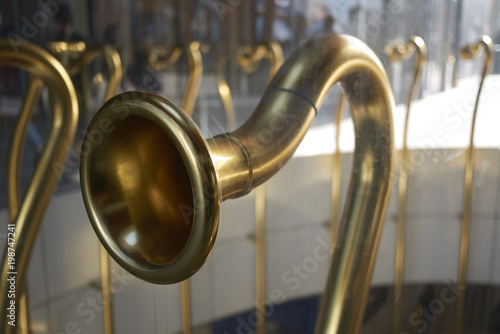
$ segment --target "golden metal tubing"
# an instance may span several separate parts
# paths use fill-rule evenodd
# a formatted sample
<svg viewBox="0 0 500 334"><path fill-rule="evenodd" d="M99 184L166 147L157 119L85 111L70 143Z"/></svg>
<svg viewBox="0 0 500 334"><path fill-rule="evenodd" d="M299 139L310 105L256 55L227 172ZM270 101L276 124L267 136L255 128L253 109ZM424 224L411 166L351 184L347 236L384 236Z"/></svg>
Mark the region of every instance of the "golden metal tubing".
<svg viewBox="0 0 500 334"><path fill-rule="evenodd" d="M345 97L340 93L335 116L335 124L336 128L335 139L335 150L332 159L333 166L332 171L331 196L331 203L332 205L330 221L331 237L331 253L333 253L337 240L340 215L340 202L341 180L342 167L341 163L340 140L340 125L343 115L345 104Z"/></svg>
<svg viewBox="0 0 500 334"><path fill-rule="evenodd" d="M148 59L148 65L153 69L157 71L161 71L165 69L167 65L175 63L183 52L186 54L190 68L190 72L182 104L182 109L190 115L192 115L196 101L203 72L203 65L199 42L195 41L186 46L179 45L175 47L169 52L162 47L155 46L152 51Z"/></svg>
<svg viewBox="0 0 500 334"><path fill-rule="evenodd" d="M253 73L258 67L263 59L268 58L271 66L268 77L267 85L273 77L284 62L284 58L283 53L281 46L278 42L270 42L268 43L263 43L259 44L253 49L246 48L242 49L240 53L237 54L237 61L238 65L244 69L248 73Z"/></svg>
<svg viewBox="0 0 500 334"><path fill-rule="evenodd" d="M265 245L265 221L266 199L266 185L263 184L255 189L255 232L256 262L256 315L261 318L257 322L258 326L256 330L257 334L261 334L265 333L265 321L264 317L265 301L265 266L266 268L265 253L266 250ZM257 45L253 52L248 53L244 53L237 55L237 63L248 72L252 72L256 70L260 62L265 58L270 59L270 70L266 81L266 85L269 83L283 63L284 59L282 49L279 43L274 42Z"/></svg>
<svg viewBox="0 0 500 334"><path fill-rule="evenodd" d="M122 77L122 69L121 60L119 54L115 48L109 45L97 43L88 45L83 53L81 62L83 67L88 66L92 61L98 57L102 57L106 62L109 72L110 77L108 86L106 91L105 100L109 99L115 95L119 87ZM90 91L88 87L89 80L87 71L83 71L83 82L88 84L86 85L90 96Z"/></svg>
<svg viewBox="0 0 500 334"><path fill-rule="evenodd" d="M466 282L468 256L469 236L472 207L472 184L474 172L474 136L477 113L481 92L485 78L492 70L494 58L493 45L491 38L489 36L483 35L477 43L466 46L460 50L460 58L469 60L479 57L483 52L484 56L484 62L481 74L481 78L475 102L471 128L469 145L466 152L465 181L463 203L463 210L461 234L458 284L459 288L465 286ZM457 305L456 332L458 334L462 333L463 318L465 297L465 293L459 293L457 299Z"/></svg>
<svg viewBox="0 0 500 334"><path fill-rule="evenodd" d="M74 75L81 72L81 81L83 96L83 101L89 118L93 111L91 103L92 99L90 91L90 81L87 68L96 58L101 57L105 60L109 73L109 81L104 102L113 97L116 93L122 78L122 68L120 56L116 49L110 45L98 43L90 44L86 44L83 42L68 42L61 41L57 42L50 42L47 47L61 62L68 72ZM106 251L101 245L99 248L99 254L101 278L101 287L103 299L104 333L109 334L113 333L112 308L110 278L110 270L109 259Z"/></svg>
<svg viewBox="0 0 500 334"><path fill-rule="evenodd" d="M43 215L57 183L60 170L56 167L63 165L76 130L78 108L75 91L67 73L59 62L45 51L29 43L24 42L14 46L8 39L0 39L0 63L7 66L17 67L30 73L33 78L30 82L27 96L29 100L24 103L21 117L15 131L14 145L9 154L8 161L9 171L18 170L19 153L14 151L22 148L24 141L21 137L26 133L24 122L29 122L30 117L27 109L33 105L37 95L39 83L34 81L40 80L48 86L53 108L52 127L45 146L37 164L23 201L19 204L18 199L14 199L17 209L13 214L14 205L9 204L9 223L15 225L15 242L14 247L10 247L15 254L15 269L17 273L15 283L16 294L13 300L18 311L22 295L30 256ZM2 258L0 290L1 300L1 308L5 311L11 304L11 299L8 292L10 288L7 278L13 275L7 255ZM5 316L0 318L0 327L6 333L15 332L16 327L9 325L10 319ZM9 199L18 198L17 181L9 181L8 187ZM14 174L19 176L19 171Z"/></svg>
<svg viewBox="0 0 500 334"><path fill-rule="evenodd" d="M407 183L409 168L409 159L407 146L409 118L412 100L418 95L420 88L421 76L423 65L427 57L427 49L424 41L421 37L413 36L406 43L393 46L389 45L386 48L386 52L390 61L394 62L408 59L411 55L415 54L415 65L412 79L406 102L406 110L403 141L403 146L400 154L399 169L398 198L398 211L397 234L395 262L394 310L393 331L395 334L400 333L402 308L403 307L402 298L405 247L407 194Z"/></svg>
<svg viewBox="0 0 500 334"><path fill-rule="evenodd" d="M234 130L236 126L236 122L234 110L234 106L229 85L228 84L225 77L225 63L223 60L219 66L217 77L217 88L223 104L226 118L227 124L229 130Z"/></svg>
<svg viewBox="0 0 500 334"><path fill-rule="evenodd" d="M105 60L109 73L109 83L106 92L105 101L109 99L115 95L119 87L122 77L122 68L120 56L116 49L111 45L99 43L87 44L83 42L61 42L49 42L48 48L61 62L70 75L74 75L81 72L82 86L83 96L85 104L92 100L89 86L90 82L87 68L89 64L93 62L96 58L101 57ZM92 107L86 104L86 112L89 113L92 111Z"/></svg>
<svg viewBox="0 0 500 334"><path fill-rule="evenodd" d="M180 109L164 98L148 92L127 92L114 97L103 106L91 121L84 142L90 149L81 158L81 182L83 197L92 225L101 241L113 258L130 273L152 283L166 284L179 282L193 275L205 262L213 247L218 229L220 202L226 199L243 196L275 174L291 157L309 128L318 109L332 85L339 81L350 104L355 126L356 140L352 177L325 293L322 299L316 333L356 333L360 327L392 183L394 150L392 114L394 103L390 85L382 65L374 53L360 40L350 36L330 35L307 43L286 61L270 83L254 113L239 129L204 140L192 120ZM103 135L101 145L93 145L88 136L104 119L114 125L114 131Z"/></svg>
<svg viewBox="0 0 500 334"><path fill-rule="evenodd" d="M43 81L30 75L28 86L19 117L14 132L7 165L7 173L8 177L7 182L9 222L14 221L19 210L21 199L20 178L21 180L21 164L28 126L30 120L32 116L36 103L40 96L43 85ZM20 322L20 329L22 333L30 333L30 308L28 304L27 289L27 284L25 280L22 290L18 293L22 296L19 298Z"/></svg>
<svg viewBox="0 0 500 334"><path fill-rule="evenodd" d="M276 42L258 44L255 48L243 48L236 56L238 65L248 73L252 73L256 71L261 61L265 58L269 59L271 67L268 76L266 84L267 85L283 63L284 59L283 52L280 44ZM219 67L219 74L217 77L218 91L224 106L228 128L232 131L235 127L236 122L235 120L234 105L232 99L231 92L225 77L224 62Z"/></svg>
<svg viewBox="0 0 500 334"><path fill-rule="evenodd" d="M165 49L161 47L154 47L148 59L148 65L155 70L159 71L163 70L170 64L176 63L184 50L189 61L190 73L181 108L189 115L192 115L196 101L203 72L203 65L199 42L195 41L190 43L186 48L181 45L175 47L169 52ZM181 283L181 303L183 330L184 334L190 334L190 307L189 282L186 280Z"/></svg>

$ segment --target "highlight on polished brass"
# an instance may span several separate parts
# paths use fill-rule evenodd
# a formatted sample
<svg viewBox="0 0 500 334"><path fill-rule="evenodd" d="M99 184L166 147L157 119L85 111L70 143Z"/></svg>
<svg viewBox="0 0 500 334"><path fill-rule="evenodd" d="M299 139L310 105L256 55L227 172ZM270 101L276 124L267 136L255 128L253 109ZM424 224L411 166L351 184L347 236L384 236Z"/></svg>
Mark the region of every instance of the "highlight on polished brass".
<svg viewBox="0 0 500 334"><path fill-rule="evenodd" d="M29 73L29 78L28 86L19 117L14 131L7 162L7 192L9 216L9 223L8 227L15 226L15 244L8 245L10 253L15 253L15 267L13 271L8 256L2 257L0 290L1 300L1 309L6 310L11 304L11 300L15 302L17 319L29 319L29 315L20 313L29 310L26 300L26 275L31 254L42 219L48 204L57 184L60 170L54 167L64 163L76 130L78 115L78 106L75 91L69 76L61 64L52 56L37 46L27 42L13 44L7 39L0 39L0 63L4 66L16 67ZM31 181L26 191L25 198L21 200L20 180L21 162L29 122L43 85L48 87L52 109L52 126L43 150L33 173ZM4 314L0 320L0 328L3 333L16 333L20 325L23 332L29 332L30 328L25 328L26 320L21 324L16 320L16 327L9 325L10 319ZM8 278L12 276L12 272L17 272L15 283L15 296L12 300L8 292L10 288Z"/></svg>
<svg viewBox="0 0 500 334"><path fill-rule="evenodd" d="M162 71L169 65L177 62L182 54L185 53L189 64L190 72L182 104L182 109L190 115L192 115L196 101L203 72L203 65L199 41L193 41L187 45L181 44L174 47L169 51L165 48L160 46L154 46L151 50L148 57L148 64L154 71Z"/></svg>
<svg viewBox="0 0 500 334"><path fill-rule="evenodd" d="M469 140L469 145L466 151L466 159L464 187L462 224L461 228L460 251L458 281L458 286L465 286L467 277L468 252L469 240L470 224L472 209L472 185L474 174L474 140L475 126L480 97L485 78L492 71L494 58L493 45L491 38L489 36L483 35L476 44L471 44L466 46L461 49L459 54L460 58L467 60L474 59L484 54L484 61L481 73L481 77L473 111L471 130ZM455 333L459 334L462 333L462 329L464 313L465 294L463 293L458 295L457 300L457 309L456 328Z"/></svg>
<svg viewBox="0 0 500 334"><path fill-rule="evenodd" d="M116 49L112 45L97 43L87 44L84 42L70 42L59 41L48 43L47 47L51 52L61 63L70 75L75 75L81 72L81 83L86 110L89 117L94 110L90 102L92 100L91 96L89 72L87 68L96 58L101 57L105 60L109 73L109 82L106 90L105 101L111 98L116 94L122 78L122 68L120 56ZM99 73L100 77L102 78L102 73Z"/></svg>
<svg viewBox="0 0 500 334"><path fill-rule="evenodd" d="M409 162L409 154L407 146L409 118L412 100L418 95L420 88L422 69L427 57L427 50L424 40L418 36L413 36L404 44L395 44L386 46L386 52L391 62L401 61L415 55L415 65L411 83L406 100L406 112L404 126L403 145L400 153L399 168L398 197L397 226L397 232L395 262L394 311L393 331L395 334L400 332L401 328L401 316L403 305L403 298L402 294L403 286L404 260L405 248L407 193L408 174L410 169Z"/></svg>
<svg viewBox="0 0 500 334"><path fill-rule="evenodd" d="M317 40L309 41L285 62L268 86L256 110L244 124L235 131L204 139L189 116L169 101L155 94L144 92L129 92L121 94L106 102L90 123L87 134L97 130L102 121L114 124L114 132L103 134L101 145L93 145L87 135L83 142L89 149L81 158L81 184L84 201L93 227L102 243L118 264L137 277L152 283L169 284L185 280L198 271L212 251L218 228L220 204L223 200L243 196L275 174L291 157L310 126L318 109L332 85L340 81L345 96L350 103L356 131L356 139L352 177L325 293L322 299L316 333L357 333L360 327L392 183L394 151L392 114L394 102L387 76L378 58L364 43L354 37L339 35L329 35ZM264 135L273 132L272 141L263 141Z"/></svg>

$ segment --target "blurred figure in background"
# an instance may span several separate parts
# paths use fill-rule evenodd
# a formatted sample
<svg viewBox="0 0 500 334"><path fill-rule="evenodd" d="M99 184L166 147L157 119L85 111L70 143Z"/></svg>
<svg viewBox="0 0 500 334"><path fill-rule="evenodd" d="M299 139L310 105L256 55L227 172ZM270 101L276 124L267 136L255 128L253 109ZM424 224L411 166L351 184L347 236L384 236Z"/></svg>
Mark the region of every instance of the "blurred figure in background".
<svg viewBox="0 0 500 334"><path fill-rule="evenodd" d="M72 17L71 8L69 4L61 4L54 18L52 37L51 39L54 41L64 41L68 42L77 41L85 41L85 38L80 34L74 30Z"/></svg>
<svg viewBox="0 0 500 334"><path fill-rule="evenodd" d="M306 22L307 22L306 35L309 38L317 38L330 33L338 33L335 28L335 20L331 12L329 7L326 3L320 2L310 2L307 9L307 13Z"/></svg>

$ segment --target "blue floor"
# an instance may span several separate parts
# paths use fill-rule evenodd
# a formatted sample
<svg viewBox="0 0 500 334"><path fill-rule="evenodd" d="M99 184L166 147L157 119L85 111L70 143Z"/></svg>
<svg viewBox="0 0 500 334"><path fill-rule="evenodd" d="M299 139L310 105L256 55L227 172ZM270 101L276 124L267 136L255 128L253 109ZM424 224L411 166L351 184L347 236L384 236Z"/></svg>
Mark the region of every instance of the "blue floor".
<svg viewBox="0 0 500 334"><path fill-rule="evenodd" d="M265 318L268 329L274 328L283 334L313 334L319 307L320 300L320 296L316 296L287 302L281 304L268 307L265 311ZM253 332L257 325L256 313L253 309L252 311L243 313L215 322L212 328L214 334L248 334ZM273 332L268 330L267 333Z"/></svg>

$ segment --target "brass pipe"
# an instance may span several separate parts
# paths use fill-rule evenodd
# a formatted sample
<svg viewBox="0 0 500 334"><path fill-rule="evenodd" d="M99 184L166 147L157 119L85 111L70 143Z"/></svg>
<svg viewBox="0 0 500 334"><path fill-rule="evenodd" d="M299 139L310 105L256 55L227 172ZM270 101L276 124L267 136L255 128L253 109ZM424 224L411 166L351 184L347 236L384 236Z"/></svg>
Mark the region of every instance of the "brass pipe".
<svg viewBox="0 0 500 334"><path fill-rule="evenodd" d="M396 334L401 332L401 317L403 304L402 302L403 296L402 292L403 286L404 264L407 205L407 191L408 175L410 167L409 162L409 154L407 146L408 134L408 128L411 105L414 98L418 95L420 88L422 69L427 57L427 50L424 40L418 36L412 36L405 44L389 45L386 48L386 53L391 62L406 60L414 54L415 56L415 66L411 83L406 100L406 110L403 140L403 145L400 153L399 170L398 195L397 235L395 261L395 273L393 323L393 332Z"/></svg>
<svg viewBox="0 0 500 334"><path fill-rule="evenodd" d="M270 64L270 68L266 84L267 85L283 63L284 59L283 52L280 44L276 42L258 44L255 48L242 48L236 55L238 65L248 73L252 73L256 71L259 66L261 61L266 58L269 59ZM224 107L228 127L231 131L236 127L236 123L234 110L234 106L230 89L225 77L225 63L223 60L219 66L219 72L217 78L218 91Z"/></svg>
<svg viewBox="0 0 500 334"><path fill-rule="evenodd" d="M148 58L148 65L153 69L157 71L162 71L169 65L177 62L183 52L186 54L189 64L190 72L182 104L182 109L190 115L192 115L196 101L203 72L203 65L199 42L195 41L187 45L179 45L168 51L165 48L157 46L152 49Z"/></svg>
<svg viewBox="0 0 500 334"><path fill-rule="evenodd" d="M90 90L90 81L88 71L88 67L96 58L101 57L105 60L109 73L109 83L106 90L105 101L109 99L115 95L119 87L123 75L120 55L114 47L110 45L100 43L86 44L83 42L68 42L58 41L48 43L48 48L51 52L63 65L70 75L75 75L81 72L81 82L86 111L88 117L92 116L91 113L93 109L89 102L92 101Z"/></svg>
<svg viewBox="0 0 500 334"><path fill-rule="evenodd" d="M192 116L197 97L203 71L203 66L200 48L200 43L195 41L190 43L187 47L179 45L168 51L162 47L155 47L150 54L148 61L148 65L156 71L164 70L167 66L178 61L182 53L185 52L189 62L190 72L181 108ZM191 332L190 319L190 297L189 280L184 280L181 284L181 303L182 323L183 333L188 334Z"/></svg>
<svg viewBox="0 0 500 334"><path fill-rule="evenodd" d="M21 115L16 126L14 133L13 145L10 149L7 164L9 172L18 178L20 166L19 161L25 139L27 122L29 122L33 107L39 94L40 80L48 87L53 108L51 131L48 136L45 146L36 166L30 183L23 201L19 202L19 191L18 180L13 180L9 177L8 190L9 206L9 223L15 226L14 244L6 247L8 251L15 254L15 261L13 265L6 255L2 258L0 287L1 309L6 310L13 302L17 311L27 306L19 303L23 296L27 270L32 250L40 225L44 213L57 184L59 173L58 167L64 163L67 154L75 133L78 114L78 108L75 91L68 75L63 67L56 59L40 48L30 43L24 42L14 46L9 39L0 39L0 61L2 65L15 67L27 71L31 77L26 100L23 105ZM6 333L14 333L16 329L8 323L13 320L4 315L0 320L0 328ZM10 298L10 285L7 279L15 276L15 296ZM20 318L27 316L17 314Z"/></svg>
<svg viewBox="0 0 500 334"><path fill-rule="evenodd" d="M461 233L458 284L459 288L465 286L467 273L468 252L470 224L472 209L472 186L474 171L474 140L475 126L479 101L485 78L492 70L494 58L493 45L491 38L489 36L483 35L477 43L468 45L462 48L459 53L460 58L469 60L474 59L484 53L484 62L480 81L473 112L469 144L466 153L465 178L463 201L463 209ZM462 332L463 319L465 296L463 292L457 295L457 305L456 332L458 334Z"/></svg>
<svg viewBox="0 0 500 334"><path fill-rule="evenodd" d="M49 43L48 48L61 62L68 72L73 75L81 74L82 97L87 115L90 118L93 112L88 67L96 58L101 57L105 60L109 73L109 81L103 103L115 95L119 87L122 77L122 68L120 56L116 49L112 45L98 43L86 44L83 42L69 42L59 41ZM101 281L101 289L103 301L104 334L113 334L112 306L111 295L110 272L109 258L105 249L99 244L99 257Z"/></svg>
<svg viewBox="0 0 500 334"><path fill-rule="evenodd" d="M28 85L19 116L14 132L13 136L7 164L7 195L9 218L9 222L14 221L19 210L21 199L21 191L20 187L21 173L21 165L25 142L27 133L28 125L34 111L35 106L40 96L43 85L43 81L30 75ZM19 300L20 320L20 331L23 333L31 333L30 324L30 309L27 296L28 292L27 282L24 280Z"/></svg>
<svg viewBox="0 0 500 334"><path fill-rule="evenodd" d="M256 313L259 318L257 322L256 334L265 334L265 320L264 316L265 312L265 276L266 270L265 251L266 253L265 240L266 236L265 229L266 191L266 185L264 183L255 189L255 222L256 274ZM280 43L275 42L258 44L253 51L246 49L244 53L237 54L237 62L243 69L250 73L256 70L258 66L264 58L268 58L270 62L270 67L266 83L267 86L285 60Z"/></svg>
<svg viewBox="0 0 500 334"><path fill-rule="evenodd" d="M341 164L340 139L340 125L343 117L345 105L345 97L340 93L335 116L335 125L336 129L334 141L335 143L335 150L332 159L332 163L333 167L332 170L331 193L331 203L332 205L330 221L331 239L330 246L331 253L333 253L337 240L340 215L340 201L342 165Z"/></svg>
<svg viewBox="0 0 500 334"><path fill-rule="evenodd" d="M392 183L394 150L392 114L394 102L387 76L378 58L364 43L354 37L339 35L330 35L307 43L287 60L269 84L256 110L244 124L235 131L204 139L189 116L166 99L148 92L129 92L121 94L107 101L91 121L84 143L89 149L82 155L80 172L83 198L92 225L102 243L117 263L134 275L149 282L163 284L177 283L190 277L204 264L213 247L218 229L220 203L225 199L243 196L273 176L293 154L310 126L319 106L332 85L339 82L351 106L355 126L356 140L351 181L325 293L322 299L316 333L356 333L360 327ZM104 119L115 126L112 132L103 134L100 145L93 145L89 136Z"/></svg>
<svg viewBox="0 0 500 334"><path fill-rule="evenodd" d="M225 61L221 61L218 67L219 67L217 75L217 88L222 101L225 113L227 124L229 130L234 130L236 126L236 122L234 110L234 106L231 94L230 88L225 77Z"/></svg>

